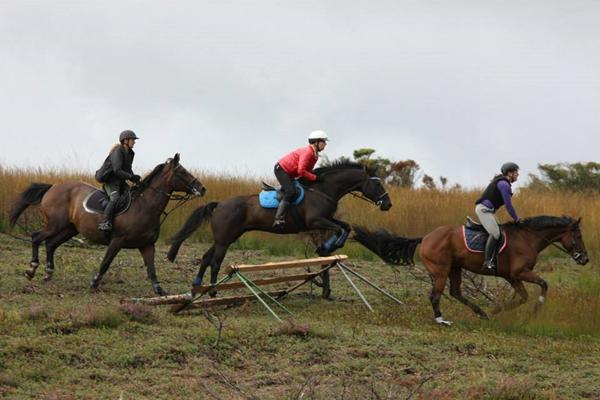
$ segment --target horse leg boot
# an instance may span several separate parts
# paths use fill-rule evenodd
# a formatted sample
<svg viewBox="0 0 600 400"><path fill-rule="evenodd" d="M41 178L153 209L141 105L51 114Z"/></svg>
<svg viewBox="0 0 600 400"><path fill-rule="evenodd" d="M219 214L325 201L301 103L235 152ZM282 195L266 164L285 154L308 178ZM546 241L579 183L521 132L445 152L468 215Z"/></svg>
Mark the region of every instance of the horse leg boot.
<svg viewBox="0 0 600 400"><path fill-rule="evenodd" d="M282 199L279 204L275 215L275 219L273 225L273 227L277 227L282 226L285 224L285 218L287 211L288 208L290 204L290 201L283 199Z"/></svg>
<svg viewBox="0 0 600 400"><path fill-rule="evenodd" d="M483 266L483 270L491 272L495 271L496 267L494 261L496 253L496 247L499 240L494 237L491 233L488 237L485 247L485 258Z"/></svg>

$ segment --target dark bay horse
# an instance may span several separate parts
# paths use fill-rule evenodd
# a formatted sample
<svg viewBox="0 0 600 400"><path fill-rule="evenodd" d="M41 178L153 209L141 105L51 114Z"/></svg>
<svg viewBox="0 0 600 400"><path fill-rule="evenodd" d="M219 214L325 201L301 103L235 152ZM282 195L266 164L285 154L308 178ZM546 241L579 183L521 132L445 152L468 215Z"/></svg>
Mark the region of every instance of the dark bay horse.
<svg viewBox="0 0 600 400"><path fill-rule="evenodd" d="M461 227L440 226L422 238L408 239L396 236L384 231L372 232L360 227L355 227L355 239L380 256L384 261L394 263L411 262L417 245L421 243L419 251L420 258L431 277L433 286L430 296L436 322L445 325L452 324L442 318L439 305L447 279L450 278L450 294L471 309L483 319L488 319L486 313L479 307L461 294L461 269L466 269L477 274L493 275L493 272L482 272L483 253L471 253L465 247ZM541 287L541 293L536 308L543 304L548 288L546 281L533 271L539 253L550 245L554 245L570 255L578 264L585 265L589 260L580 229L581 218L577 220L570 217L538 216L525 219L521 222L503 224L502 228L507 236L508 243L505 250L498 255L498 266L496 275L507 280L515 291L513 298L501 308L507 311L527 302L528 294L522 282L534 283ZM554 242L559 242L563 247L558 246Z"/></svg>
<svg viewBox="0 0 600 400"><path fill-rule="evenodd" d="M282 234L290 234L314 230L326 230L336 232L329 242L330 246L318 249L319 255L325 255L342 246L351 229L350 225L334 218L339 200L348 193L358 191L384 211L392 207L391 201L380 179L374 176L360 164L348 162L337 162L330 166L319 168L314 171L324 181L307 184L304 201L300 205L291 207L286 217L286 224L282 227L272 227L276 210L261 208L257 195L238 196L218 202L210 203L195 210L178 233L174 236L172 245L168 254L168 259L174 261L182 242L192 234L206 219L210 217L214 243L203 256L197 276L193 282L193 286L201 285L204 274L208 266L211 265L211 285L216 282L220 267L229 246L245 232L256 230ZM324 281L328 278L323 276Z"/></svg>
<svg viewBox="0 0 600 400"><path fill-rule="evenodd" d="M92 281L91 288L97 288L102 277L107 271L113 259L122 248L138 248L142 256L155 292L161 296L165 293L157 279L154 262L155 244L159 234L160 219L174 191L186 192L188 195L203 196L206 190L198 180L193 176L179 163L180 158L178 153L174 158L156 166L150 174L146 176L137 189L132 190L132 202L128 210L115 218L114 228L110 238L96 228L103 215L86 211L83 205L84 199L97 188L82 182L71 182L53 185L36 183L30 185L13 205L9 213L9 221L12 228L24 209L41 202L41 211L45 219L44 229L32 233L32 260L26 274L29 279L33 278L39 263L38 252L40 244L45 241L47 259L45 280L50 280L54 271L54 252L62 244L79 233L93 242L108 245L98 273Z"/></svg>

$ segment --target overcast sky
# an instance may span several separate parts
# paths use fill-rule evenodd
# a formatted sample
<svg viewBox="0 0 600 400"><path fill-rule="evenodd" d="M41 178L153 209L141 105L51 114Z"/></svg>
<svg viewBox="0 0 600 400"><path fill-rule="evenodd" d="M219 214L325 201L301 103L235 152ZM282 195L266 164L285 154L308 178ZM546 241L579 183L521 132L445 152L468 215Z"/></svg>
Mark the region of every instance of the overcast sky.
<svg viewBox="0 0 600 400"><path fill-rule="evenodd" d="M468 186L483 186L507 159L521 164L523 176L536 170L537 163L599 161L600 145L600 1L446 1L157 1L48 1L0 0L0 164L12 166L65 167L93 171L99 167L122 129L133 129L141 138L136 147L135 171L146 171L179 151L185 167L209 171L262 176L271 175L274 163L285 153L304 144L309 131L323 129L332 138L326 152L330 158L351 154L354 149L371 146L384 158L416 160L426 173Z"/></svg>

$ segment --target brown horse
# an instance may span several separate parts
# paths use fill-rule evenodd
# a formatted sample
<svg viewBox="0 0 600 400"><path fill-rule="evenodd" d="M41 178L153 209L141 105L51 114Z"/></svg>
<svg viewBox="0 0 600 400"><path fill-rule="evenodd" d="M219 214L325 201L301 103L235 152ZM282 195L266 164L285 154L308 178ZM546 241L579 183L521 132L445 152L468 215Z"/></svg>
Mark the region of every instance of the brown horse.
<svg viewBox="0 0 600 400"><path fill-rule="evenodd" d="M79 233L93 242L108 245L98 273L92 280L91 287L96 289L117 253L123 248L138 248L142 256L155 292L160 295L165 294L156 276L154 260L155 244L159 234L160 219L174 191L186 192L188 195L203 196L206 190L198 180L193 176L179 163L180 158L178 153L175 157L156 167L132 192L132 202L128 210L115 218L114 228L109 238L96 228L103 215L86 211L83 204L87 196L97 188L82 182L71 182L53 185L35 183L23 192L10 210L9 219L12 228L21 214L29 206L41 203L41 211L45 219L44 229L32 233L32 257L29 268L26 272L27 278L32 279L39 264L38 252L40 244L45 240L47 263L45 280L50 280L54 271L54 252L62 244Z"/></svg>
<svg viewBox="0 0 600 400"><path fill-rule="evenodd" d="M483 319L488 319L486 313L478 306L463 296L461 292L461 269L466 269L477 274L494 274L482 270L483 254L469 252L465 246L461 227L440 226L422 238L410 239L395 236L384 231L371 232L363 228L355 227L355 239L380 256L384 261L398 264L411 262L417 245L421 243L419 251L420 258L431 277L433 286L430 296L436 322L450 326L451 322L444 320L440 311L439 303L448 278L450 278L450 294L471 309ZM577 220L569 217L537 216L515 223L501 225L508 238L506 249L498 255L498 265L496 275L505 279L510 283L515 292L510 302L500 309L509 310L527 302L528 294L522 282L534 283L541 287L541 293L536 308L543 304L548 288L546 281L533 271L539 253L550 245L554 245L571 256L579 265L585 265L589 260L580 229L581 218ZM563 247L557 246L555 242L561 243Z"/></svg>

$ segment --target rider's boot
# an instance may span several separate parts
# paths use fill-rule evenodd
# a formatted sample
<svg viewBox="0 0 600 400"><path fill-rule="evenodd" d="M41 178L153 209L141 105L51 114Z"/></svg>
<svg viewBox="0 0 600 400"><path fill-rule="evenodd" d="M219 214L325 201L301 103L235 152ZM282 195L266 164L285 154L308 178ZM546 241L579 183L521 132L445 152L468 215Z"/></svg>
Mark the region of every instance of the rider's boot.
<svg viewBox="0 0 600 400"><path fill-rule="evenodd" d="M104 216L103 220L98 226L98 230L105 232L109 232L111 231L113 226L112 225L114 211L117 201L115 200L110 200L104 211Z"/></svg>
<svg viewBox="0 0 600 400"><path fill-rule="evenodd" d="M495 271L496 266L494 261L496 253L496 248L498 241L491 233L488 237L485 247L485 258L483 266L483 271Z"/></svg>
<svg viewBox="0 0 600 400"><path fill-rule="evenodd" d="M279 227L284 225L285 223L285 218L290 202L282 199L279 204L276 212L275 219L273 225L273 227Z"/></svg>

